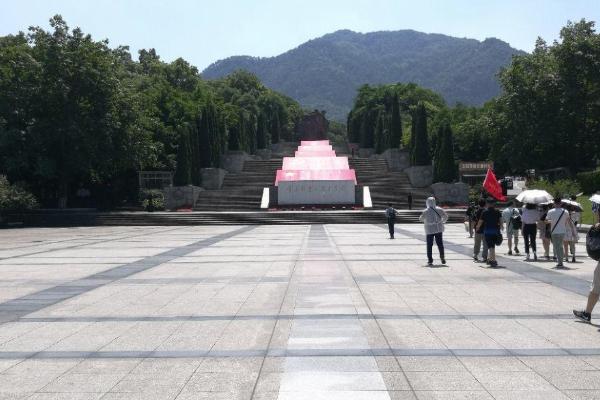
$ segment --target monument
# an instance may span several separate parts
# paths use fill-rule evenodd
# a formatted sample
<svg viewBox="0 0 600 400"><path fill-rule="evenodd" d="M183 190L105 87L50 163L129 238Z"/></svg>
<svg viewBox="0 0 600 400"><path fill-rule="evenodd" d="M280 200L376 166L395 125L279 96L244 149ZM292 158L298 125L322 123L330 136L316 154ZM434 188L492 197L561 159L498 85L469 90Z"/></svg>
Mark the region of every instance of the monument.
<svg viewBox="0 0 600 400"><path fill-rule="evenodd" d="M284 157L282 168L276 172L275 186L277 187L277 204L282 205L322 205L355 204L355 188L357 184L355 171L349 168L348 158L337 156L328 140L318 140L314 141L302 141L295 153L295 157Z"/></svg>

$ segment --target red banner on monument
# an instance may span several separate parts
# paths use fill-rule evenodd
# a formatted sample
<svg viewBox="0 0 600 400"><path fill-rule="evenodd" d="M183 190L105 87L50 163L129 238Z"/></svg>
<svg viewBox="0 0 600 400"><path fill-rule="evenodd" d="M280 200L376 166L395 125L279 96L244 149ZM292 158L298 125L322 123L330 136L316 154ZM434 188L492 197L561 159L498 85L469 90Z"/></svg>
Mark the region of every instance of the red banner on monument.
<svg viewBox="0 0 600 400"><path fill-rule="evenodd" d="M484 179L483 187L489 194L497 200L506 201L506 197L503 195L502 188L491 168L488 168L485 180Z"/></svg>

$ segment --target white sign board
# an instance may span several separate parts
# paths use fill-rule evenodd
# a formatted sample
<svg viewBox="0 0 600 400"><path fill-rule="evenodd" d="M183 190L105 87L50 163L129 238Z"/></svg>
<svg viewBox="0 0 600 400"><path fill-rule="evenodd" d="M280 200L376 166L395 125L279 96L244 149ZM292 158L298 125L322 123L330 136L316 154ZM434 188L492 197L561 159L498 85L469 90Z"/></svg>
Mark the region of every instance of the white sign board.
<svg viewBox="0 0 600 400"><path fill-rule="evenodd" d="M343 181L337 180L333 181L321 180L309 180L305 181L281 181L278 186L277 201L278 205L296 205L303 204L307 205L326 204L355 204L355 185L354 181Z"/></svg>

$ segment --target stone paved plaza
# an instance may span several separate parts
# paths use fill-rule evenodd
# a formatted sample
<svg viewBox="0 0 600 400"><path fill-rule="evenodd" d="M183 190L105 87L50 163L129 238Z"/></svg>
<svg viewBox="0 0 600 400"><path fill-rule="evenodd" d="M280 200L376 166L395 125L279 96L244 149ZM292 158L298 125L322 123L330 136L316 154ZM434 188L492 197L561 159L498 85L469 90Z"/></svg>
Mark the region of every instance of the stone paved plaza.
<svg viewBox="0 0 600 400"><path fill-rule="evenodd" d="M300 226L98 227L0 230L0 399L283 399L329 400L376 399L600 399L600 327L573 321L570 309L584 305L595 262L584 256L568 270L554 271L551 263L525 263L522 257L500 257L501 269L486 269L470 260L471 244L461 225L448 225L446 235L448 266L426 267L422 225L398 225L396 240L388 240L385 225L306 225Z"/></svg>

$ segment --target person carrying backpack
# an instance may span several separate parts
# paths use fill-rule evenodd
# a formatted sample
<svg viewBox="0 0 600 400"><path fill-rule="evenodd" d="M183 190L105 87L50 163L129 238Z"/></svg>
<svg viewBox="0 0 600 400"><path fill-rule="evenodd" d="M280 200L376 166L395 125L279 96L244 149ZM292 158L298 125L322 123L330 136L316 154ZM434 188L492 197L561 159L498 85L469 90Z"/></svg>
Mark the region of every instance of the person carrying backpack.
<svg viewBox="0 0 600 400"><path fill-rule="evenodd" d="M389 231L390 239L394 239L394 235L395 231L394 226L396 218L396 211L393 207L392 203L388 203L388 207L385 211Z"/></svg>
<svg viewBox="0 0 600 400"><path fill-rule="evenodd" d="M588 255L598 261L593 274L592 288L588 296L587 303L585 310L573 310L573 314L578 318L586 322L591 322L591 314L600 297L600 256L598 253L598 237L600 237L600 222L592 228L588 234L587 245ZM600 210L595 206L595 212L597 215L599 221L600 221Z"/></svg>
<svg viewBox="0 0 600 400"><path fill-rule="evenodd" d="M514 240L514 251L516 255L520 254L518 247L519 236L519 232L522 227L522 219L519 210L514 207L514 202L510 201L507 208L503 210L502 215L503 229L505 229L507 239L508 247L508 255L513 255L513 249L512 244Z"/></svg>
<svg viewBox="0 0 600 400"><path fill-rule="evenodd" d="M500 235L501 221L502 216L500 212L495 209L495 200L491 199L487 199L487 208L482 214L477 227L478 228L483 230L485 242L487 243L489 253L488 257L489 265L494 268L498 266L496 259L495 248L498 243L498 239Z"/></svg>

